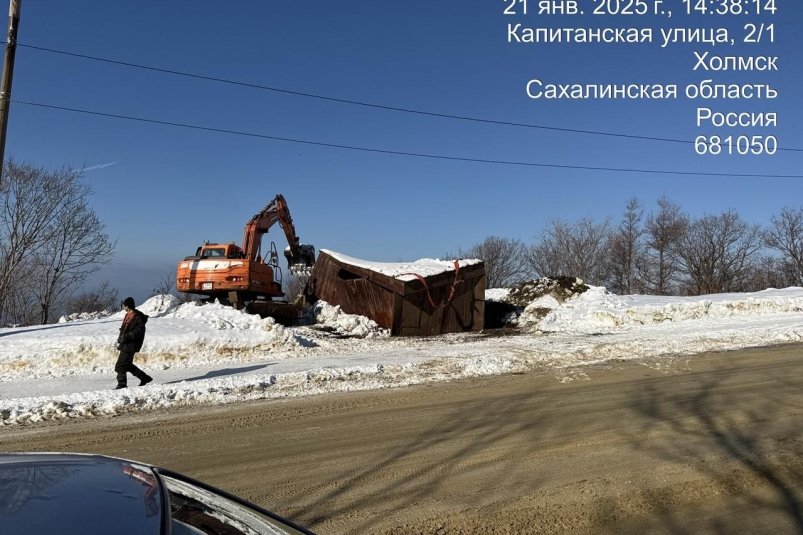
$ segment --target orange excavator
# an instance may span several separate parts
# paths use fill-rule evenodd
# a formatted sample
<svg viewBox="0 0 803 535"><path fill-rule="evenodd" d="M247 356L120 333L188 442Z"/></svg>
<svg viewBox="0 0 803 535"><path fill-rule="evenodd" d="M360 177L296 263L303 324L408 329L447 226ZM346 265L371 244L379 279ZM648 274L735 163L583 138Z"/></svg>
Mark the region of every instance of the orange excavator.
<svg viewBox="0 0 803 535"><path fill-rule="evenodd" d="M247 307L258 313L275 308L267 303L277 303L274 299L284 297L281 284L282 278L275 243L271 244L263 258L262 238L275 223L279 223L287 239L288 245L284 252L291 274L308 273L315 261L315 251L314 246L300 243L284 196L279 194L246 223L241 247L233 243L214 243L206 242L196 250L195 254L180 261L177 268L176 285L178 291L202 295L230 304L237 308Z"/></svg>

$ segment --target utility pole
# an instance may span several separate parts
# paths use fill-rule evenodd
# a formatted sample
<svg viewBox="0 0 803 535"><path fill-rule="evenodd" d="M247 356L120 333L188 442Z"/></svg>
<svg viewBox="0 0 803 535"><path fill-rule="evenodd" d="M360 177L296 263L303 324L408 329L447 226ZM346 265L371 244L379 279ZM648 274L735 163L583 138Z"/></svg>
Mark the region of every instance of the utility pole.
<svg viewBox="0 0 803 535"><path fill-rule="evenodd" d="M8 33L3 65L2 78L0 81L0 183L2 183L2 172L4 164L4 158L8 120L10 106L13 71L17 41L17 32L19 24L22 0L10 0L9 13Z"/></svg>

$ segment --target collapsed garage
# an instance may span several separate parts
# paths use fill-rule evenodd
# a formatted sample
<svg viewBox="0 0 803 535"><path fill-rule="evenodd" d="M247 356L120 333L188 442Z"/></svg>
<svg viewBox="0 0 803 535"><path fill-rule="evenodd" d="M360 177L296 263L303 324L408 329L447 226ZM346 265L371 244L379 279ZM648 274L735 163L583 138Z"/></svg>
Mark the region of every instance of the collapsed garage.
<svg viewBox="0 0 803 535"><path fill-rule="evenodd" d="M384 328L390 329L392 336L423 336L460 332L479 331L483 328L485 303L484 296L486 281L484 264L479 260L442 260L424 259L406 263L386 263L366 261L324 249L320 251L307 291L316 298L341 307L344 312L366 316Z"/></svg>

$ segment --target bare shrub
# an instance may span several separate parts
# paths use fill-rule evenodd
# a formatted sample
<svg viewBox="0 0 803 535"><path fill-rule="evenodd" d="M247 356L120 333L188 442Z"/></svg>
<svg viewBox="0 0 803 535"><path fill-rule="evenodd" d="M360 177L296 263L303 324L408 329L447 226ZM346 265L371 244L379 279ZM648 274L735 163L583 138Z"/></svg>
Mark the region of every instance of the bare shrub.
<svg viewBox="0 0 803 535"><path fill-rule="evenodd" d="M153 289L151 293L151 297L158 295L163 295L172 294L175 288L176 278L175 280L176 275L174 271L170 271L161 278L156 284Z"/></svg>
<svg viewBox="0 0 803 535"><path fill-rule="evenodd" d="M118 290L111 287L109 281L104 281L98 288L91 290L86 290L68 300L65 305L66 314L81 313L98 312L106 310L113 311L120 308Z"/></svg>

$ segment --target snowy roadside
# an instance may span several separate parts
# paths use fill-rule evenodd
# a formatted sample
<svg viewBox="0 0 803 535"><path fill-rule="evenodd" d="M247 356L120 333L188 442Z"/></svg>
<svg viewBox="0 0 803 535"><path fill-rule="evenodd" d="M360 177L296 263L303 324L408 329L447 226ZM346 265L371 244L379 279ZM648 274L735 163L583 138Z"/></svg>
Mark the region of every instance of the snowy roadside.
<svg viewBox="0 0 803 535"><path fill-rule="evenodd" d="M168 296L157 296L139 307L150 316L146 344L137 362L156 377L159 384L111 392L116 352L113 347L121 314L30 328L0 329L0 420L3 426L146 411L185 405L202 405L393 387L538 369L561 370L609 360L655 359L715 351L802 341L803 335L803 288L793 288L752 293L694 297L615 296L593 287L589 291L563 302L540 298L539 308L552 308L536 321L521 321L522 328L516 335L480 334L451 335L429 338L391 338L366 318L348 315L324 304L318 312L317 325L289 328L218 305L180 305Z"/></svg>

